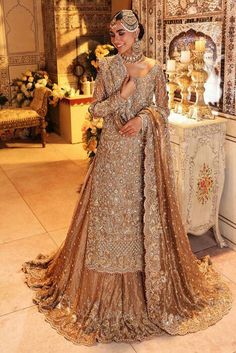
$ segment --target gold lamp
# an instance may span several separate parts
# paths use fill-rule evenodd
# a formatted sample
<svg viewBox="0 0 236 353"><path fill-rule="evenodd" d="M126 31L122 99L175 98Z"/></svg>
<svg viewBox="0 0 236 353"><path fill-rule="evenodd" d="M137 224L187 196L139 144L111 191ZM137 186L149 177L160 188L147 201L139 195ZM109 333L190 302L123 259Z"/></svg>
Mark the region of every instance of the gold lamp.
<svg viewBox="0 0 236 353"><path fill-rule="evenodd" d="M193 50L194 58L193 65L193 69L191 75L196 94L196 100L194 104L190 107L188 116L193 119L199 120L206 119L215 119L209 106L205 103L204 98L205 87L204 86L208 76L207 72L204 69L204 62L205 42L204 38L195 42L195 50Z"/></svg>
<svg viewBox="0 0 236 353"><path fill-rule="evenodd" d="M189 111L190 107L190 104L188 100L189 90L189 85L190 87L192 81L188 71L188 66L190 62L190 59L191 55L190 50L182 50L181 53L180 62L178 63L177 70L177 76L176 80L179 85L181 89L181 102L177 104L176 108L176 112L182 114L187 115Z"/></svg>

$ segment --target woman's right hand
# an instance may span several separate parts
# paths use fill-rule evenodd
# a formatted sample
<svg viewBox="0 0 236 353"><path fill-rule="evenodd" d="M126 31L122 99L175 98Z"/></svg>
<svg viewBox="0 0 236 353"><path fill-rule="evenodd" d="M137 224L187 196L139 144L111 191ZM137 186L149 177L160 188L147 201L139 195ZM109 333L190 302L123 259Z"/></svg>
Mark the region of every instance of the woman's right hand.
<svg viewBox="0 0 236 353"><path fill-rule="evenodd" d="M121 87L120 93L121 97L127 99L135 92L136 88L135 83L133 78L129 76L127 76L124 81Z"/></svg>

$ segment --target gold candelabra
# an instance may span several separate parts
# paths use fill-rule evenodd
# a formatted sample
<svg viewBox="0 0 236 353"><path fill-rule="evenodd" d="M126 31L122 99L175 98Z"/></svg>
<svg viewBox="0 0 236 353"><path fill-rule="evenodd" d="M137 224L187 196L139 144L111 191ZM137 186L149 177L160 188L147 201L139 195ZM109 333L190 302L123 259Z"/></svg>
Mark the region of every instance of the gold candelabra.
<svg viewBox="0 0 236 353"><path fill-rule="evenodd" d="M204 98L205 87L204 86L208 77L207 73L204 69L204 56L206 44L205 38L201 38L195 41L195 50L191 50L187 48L187 50L181 50L180 62L170 59L167 62L167 73L169 76L169 81L168 85L169 91L169 108L175 110L175 112L183 114L190 118L198 120L207 119L215 119L208 104L205 103ZM178 104L174 102L174 93L178 86L180 87L181 93L181 100ZM190 103L191 93L195 92L196 96L196 100L194 104Z"/></svg>
<svg viewBox="0 0 236 353"><path fill-rule="evenodd" d="M169 80L167 84L169 95L169 99L168 103L169 107L170 110L174 110L175 108L174 94L176 89L177 89L178 85L175 80L176 76L176 72L174 71L167 71L167 73Z"/></svg>
<svg viewBox="0 0 236 353"><path fill-rule="evenodd" d="M188 63L180 63L182 62L178 63L177 72L177 76L176 80L180 87L181 91L181 101L177 104L176 105L176 112L182 114L186 114L188 113L190 108L190 104L188 100L188 94L189 94L188 90L192 80L188 73Z"/></svg>
<svg viewBox="0 0 236 353"><path fill-rule="evenodd" d="M204 51L199 51L195 50L193 51L194 55L193 70L192 69L191 75L196 95L196 100L194 104L190 108L188 115L190 118L198 120L198 121L203 119L204 118L210 119L214 119L214 117L211 110L209 106L205 103L204 98L205 87L204 86L208 76L207 72L204 69Z"/></svg>

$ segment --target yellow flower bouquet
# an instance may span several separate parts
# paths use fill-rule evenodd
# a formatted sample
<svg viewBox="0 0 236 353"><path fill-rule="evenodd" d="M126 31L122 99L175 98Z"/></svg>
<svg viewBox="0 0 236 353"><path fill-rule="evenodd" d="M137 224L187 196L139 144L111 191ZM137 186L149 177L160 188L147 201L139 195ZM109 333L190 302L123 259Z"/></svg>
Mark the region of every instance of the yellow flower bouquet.
<svg viewBox="0 0 236 353"><path fill-rule="evenodd" d="M87 151L88 157L92 160L96 153L100 138L102 130L103 124L103 118L99 118L93 119L92 115L88 112L86 116L85 121L82 127L82 134L83 148Z"/></svg>
<svg viewBox="0 0 236 353"><path fill-rule="evenodd" d="M98 66L98 60L101 58L108 56L114 55L116 52L116 50L112 45L108 44L100 44L96 46L95 50L92 50L87 53L86 62L87 60L87 68L88 72L91 77L91 78L95 79L97 74Z"/></svg>

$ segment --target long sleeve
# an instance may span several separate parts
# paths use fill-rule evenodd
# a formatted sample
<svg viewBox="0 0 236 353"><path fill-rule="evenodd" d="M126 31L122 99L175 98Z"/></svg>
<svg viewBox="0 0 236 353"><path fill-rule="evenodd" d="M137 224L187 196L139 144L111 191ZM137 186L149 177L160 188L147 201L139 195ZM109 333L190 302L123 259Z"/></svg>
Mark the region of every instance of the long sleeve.
<svg viewBox="0 0 236 353"><path fill-rule="evenodd" d="M105 75L102 68L100 68L95 81L95 85L94 89L93 98L96 100L90 105L89 110L90 114L93 115L94 118L99 117L105 117L105 116L117 113L117 112L121 114L125 112L125 108L128 101L120 96L120 92L119 90L109 96L108 97L105 88L103 76Z"/></svg>
<svg viewBox="0 0 236 353"><path fill-rule="evenodd" d="M154 94L155 96L155 103L151 106L164 117L166 121L170 113L170 111L168 107L168 95L166 87L166 79L161 66L159 64L156 78L156 82ZM141 117L142 121L142 130L143 132L146 128L147 124L147 120L148 118L146 112L144 112L140 111L138 115Z"/></svg>

